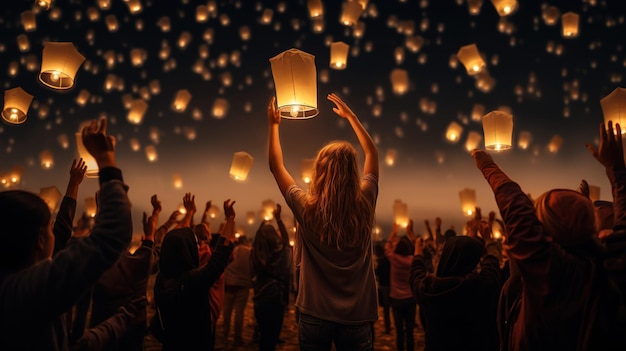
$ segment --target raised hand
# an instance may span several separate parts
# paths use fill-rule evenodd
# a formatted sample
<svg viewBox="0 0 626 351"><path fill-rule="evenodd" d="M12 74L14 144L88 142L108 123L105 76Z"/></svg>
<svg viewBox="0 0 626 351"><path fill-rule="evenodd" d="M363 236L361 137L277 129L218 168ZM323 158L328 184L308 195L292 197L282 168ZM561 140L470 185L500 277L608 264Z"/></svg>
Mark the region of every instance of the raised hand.
<svg viewBox="0 0 626 351"><path fill-rule="evenodd" d="M236 201L232 201L232 203L230 199L228 199L224 201L224 206L223 204L225 217L227 218L227 219L236 217L235 216L235 212L234 207L233 207Z"/></svg>
<svg viewBox="0 0 626 351"><path fill-rule="evenodd" d="M590 188L588 182L584 179L582 179L578 189L578 192L582 194L584 196L588 198L590 197Z"/></svg>
<svg viewBox="0 0 626 351"><path fill-rule="evenodd" d="M183 198L183 205L187 213L195 213L196 211L195 199L195 195L191 195L191 193L186 193Z"/></svg>
<svg viewBox="0 0 626 351"><path fill-rule="evenodd" d="M281 211L282 209L280 204L276 204L276 206L273 212L274 217L277 221L281 219Z"/></svg>
<svg viewBox="0 0 626 351"><path fill-rule="evenodd" d="M422 237L418 237L415 241L414 254L415 256L419 255L423 255L424 245L424 241Z"/></svg>
<svg viewBox="0 0 626 351"><path fill-rule="evenodd" d="M280 113L276 108L275 103L276 99L274 95L270 101L268 105L267 112L267 114L269 125L278 124L279 124L281 119L280 114Z"/></svg>
<svg viewBox="0 0 626 351"><path fill-rule="evenodd" d="M474 159L476 166L480 169L482 165L489 163L494 163L493 159L488 153L483 150L477 149L476 149L471 152L471 155Z"/></svg>
<svg viewBox="0 0 626 351"><path fill-rule="evenodd" d="M348 106L345 102L334 93L330 93L329 95L328 93L327 99L334 103L336 107L333 108L333 112L334 112L341 117L346 119L351 118L355 118L356 116L354 113Z"/></svg>
<svg viewBox="0 0 626 351"><path fill-rule="evenodd" d="M151 198L151 203L153 210L153 214L158 213L160 213L162 209L161 204L161 203L158 199L156 194L153 194Z"/></svg>
<svg viewBox="0 0 626 351"><path fill-rule="evenodd" d="M436 217L435 220L435 226L438 228L440 228L442 223L442 221L440 217Z"/></svg>
<svg viewBox="0 0 626 351"><path fill-rule="evenodd" d="M157 226L157 221L158 217L157 215L153 215L149 217L147 216L146 212L143 212L142 221L144 235L141 240L149 240L154 241L154 238Z"/></svg>
<svg viewBox="0 0 626 351"><path fill-rule="evenodd" d="M100 168L109 167L116 167L115 158L115 138L106 134L107 124L106 118L102 118L99 123L96 119L92 120L90 124L83 128L82 133L82 142L86 149L94 158Z"/></svg>
<svg viewBox="0 0 626 351"><path fill-rule="evenodd" d="M603 122L599 127L600 143L597 150L592 144L586 144L587 148L596 159L606 168L625 168L621 127L620 127L619 123L615 124L615 132L614 130L612 121L608 121L608 125L606 128Z"/></svg>
<svg viewBox="0 0 626 351"><path fill-rule="evenodd" d="M78 159L78 160L74 159L72 165L70 169L70 178L69 182L73 184L78 185L83 181L87 168L86 164L83 160L82 158Z"/></svg>

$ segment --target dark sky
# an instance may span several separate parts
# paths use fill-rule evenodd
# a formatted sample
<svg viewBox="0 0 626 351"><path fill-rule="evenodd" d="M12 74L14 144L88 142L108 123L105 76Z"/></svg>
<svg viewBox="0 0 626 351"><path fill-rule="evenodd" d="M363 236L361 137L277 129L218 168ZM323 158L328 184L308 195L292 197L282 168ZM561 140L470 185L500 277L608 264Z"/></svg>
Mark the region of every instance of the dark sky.
<svg viewBox="0 0 626 351"><path fill-rule="evenodd" d="M0 170L9 171L15 164L25 167L20 188L38 192L40 187L55 185L64 192L71 161L77 154L73 135L81 122L104 115L110 119L109 132L118 138L118 161L128 183L138 232L140 212L149 208L149 195L156 193L163 199L165 215L178 206L185 191L195 193L199 209L207 199L220 205L225 198L233 198L243 227L246 211L259 211L263 200L283 201L267 166L265 106L275 91L268 59L292 47L314 54L318 75L328 75L328 82L317 81L319 117L304 121L285 120L280 127L287 168L299 179L301 159L311 158L324 143L338 138L357 142L349 126L331 112L332 104L325 99L327 93L335 91L354 109L374 137L380 150L381 172L377 219L386 232L392 217L392 204L398 198L407 204L412 218L418 223L441 215L445 224L461 228L463 221L458 192L465 187L476 189L479 205L486 211L495 209L493 197L463 146L469 130L482 134L482 125L470 118L474 104L483 104L485 113L506 105L514 116L514 144L520 131L532 133L532 144L526 151L517 148L495 155L496 160L526 191L536 195L552 187L576 188L582 178L602 188L601 197L610 200L610 191L602 170L583 145L597 141L597 128L603 117L599 100L624 82L624 6L621 0L520 1L518 12L504 19L511 30L508 34L499 30L501 20L490 1L483 1L479 15L469 15L467 1L439 0L371 0L360 21L366 26L363 36L355 39L352 28L340 24L341 1L324 0L324 32L314 33L305 0L275 1L213 1L217 9L206 22L196 22L196 8L208 1L141 1L144 10L133 15L124 1L110 0L110 9L101 9L98 1L55 1L50 11L36 10L37 30L26 33L20 19L22 11L33 10L33 1L2 1L0 79L4 89L20 86L35 97L25 124L0 126ZM52 91L37 81L38 69L27 70L26 61L39 62L45 41L71 41L87 59L77 74L75 87L68 91ZM453 69L448 62L460 47L476 43L496 84L490 92L481 92L461 65ZM122 100L124 93L141 99L140 90L157 79L162 91L146 100L149 107L141 125L130 125ZM561 37L561 22L548 26L541 17L544 6L556 6L561 14L570 11L580 14L580 35L572 40ZM247 182L238 184L227 175L233 152L247 151L256 159ZM426 42L417 54L404 49L404 61L396 62L394 51L403 47L407 36L389 24L413 21L416 34ZM343 41L351 46L347 69L340 71L329 69L330 41ZM393 95L389 75L393 68L407 69L411 83L409 92L402 96ZM185 112L177 113L170 108L175 93L186 88L193 96ZM459 144L445 142L445 129L454 120L465 127ZM220 120L211 116L212 106L218 97L229 101L228 113ZM148 54L142 67L132 67L128 53L139 47ZM123 81L123 90L106 92L103 85L111 73ZM81 188L79 205L96 190L96 181L87 179ZM46 149L54 155L54 168L44 171L38 156ZM554 134L564 138L558 153L548 153L547 145ZM149 163L143 149L150 144L157 148L158 162ZM31 46L28 51L19 51L16 37L25 33ZM108 31L104 18L113 14L119 23L117 32ZM219 56L231 57L235 52L241 62L220 67ZM394 167L383 165L388 149L398 151ZM183 50L176 45L183 31L192 35L189 45ZM164 16L170 17L171 30L163 33L156 23ZM76 98L83 89L91 94L86 106L78 106ZM267 8L274 12L270 25L261 24L260 17ZM175 190L171 179L176 172L182 176L184 188ZM113 67L107 67L105 53L113 51L118 59ZM421 110L421 100L437 104L432 114ZM67 134L71 145L65 150L58 142L59 135ZM239 34L242 26L250 28L250 40L244 41ZM164 44L171 48L167 61L158 56ZM206 72L204 77L192 70L199 59ZM134 137L141 145L140 151L133 152L129 144ZM9 66L18 64L18 74L9 76ZM223 75L231 75L232 85L224 86ZM213 33L210 43L203 36L208 29ZM200 58L201 48L208 49L208 58ZM157 129L158 143L149 135ZM195 140L187 137L188 131L195 131ZM88 14L96 12L99 18L91 20ZM381 108L382 113L376 117L374 109ZM59 10L59 19L49 18ZM39 113L47 105L48 114Z"/></svg>

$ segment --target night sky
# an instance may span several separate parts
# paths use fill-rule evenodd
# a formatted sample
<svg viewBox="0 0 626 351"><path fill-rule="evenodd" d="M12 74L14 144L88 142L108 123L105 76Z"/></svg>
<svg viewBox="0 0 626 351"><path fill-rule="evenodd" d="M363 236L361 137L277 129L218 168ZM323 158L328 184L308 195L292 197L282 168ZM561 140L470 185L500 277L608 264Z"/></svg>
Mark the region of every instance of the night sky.
<svg viewBox="0 0 626 351"><path fill-rule="evenodd" d="M462 227L464 220L458 192L466 187L476 189L478 204L485 213L496 208L493 196L464 146L469 131L482 132L481 122L471 117L476 104L484 105L484 113L507 106L514 116L513 149L493 155L497 163L533 197L553 187L576 189L582 178L601 188L601 198L611 200L610 189L603 170L584 147L585 143L597 143L598 127L603 119L599 100L624 83L624 15L626 5L620 0L558 0L547 1L519 0L518 12L501 19L490 1L484 0L477 15L469 14L467 0L371 0L360 19L363 35L357 38L354 29L340 24L341 0L322 0L324 31L315 34L305 0L273 1L208 1L141 0L142 11L133 15L122 0L98 1L55 1L49 10L39 9L32 1L16 0L0 4L0 81L4 90L20 86L34 97L26 122L20 125L0 124L0 172L19 165L25 168L18 188L38 192L40 187L55 185L64 193L72 160L77 154L74 135L82 122L105 115L110 119L109 133L116 136L118 163L130 188L136 234L140 233L140 213L150 209L150 196L155 193L163 200L163 220L182 203L184 192L194 192L199 212L207 199L220 206L227 197L236 200L239 228L250 236L258 224L245 225L247 211L259 212L264 199L284 203L267 165L267 132L266 105L275 91L268 59L292 47L314 55L318 76L317 84L319 116L305 121L282 120L281 135L286 167L302 186L300 163L329 141L342 138L359 145L348 124L333 113L325 94L335 92L349 104L373 136L379 148L381 167L377 220L385 236L390 227L394 199L405 201L419 233L423 231L422 220L442 217L444 226ZM77 74L75 87L66 91L51 90L38 81L39 65L44 41L72 42L86 59ZM481 91L459 62L455 69L450 62L461 46L476 43L496 84L491 91ZM562 13L572 11L580 15L579 36L569 39L561 37L561 20L548 26L541 15L546 6L555 6ZM233 153L245 150L255 158L247 182L237 183L228 176ZM346 70L329 69L329 42L342 41L351 46ZM149 107L140 126L129 124L123 96L146 100ZM395 67L407 70L411 83L408 93L398 97L391 91L390 74ZM174 112L171 107L176 92L186 88L193 96L184 112ZM97 181L86 178L79 192L79 214L84 210L84 199L96 191ZM454 120L464 127L459 143L445 141L446 127ZM37 30L26 32L21 20L22 11L35 10ZM213 105L218 98L228 100L228 112L218 119L212 115ZM405 38L420 35L425 42L417 53L406 49ZM141 67L132 65L130 55L131 49L145 49L146 57ZM520 131L529 131L533 139L527 150L520 149L516 144ZM215 9L204 22L197 21L196 8L201 4ZM41 166L40 153L51 151L55 165L49 170ZM547 145L556 134L564 140L558 152L550 152ZM157 149L158 161L149 163L144 148L151 145ZM391 148L398 153L393 167L385 164L385 155ZM106 27L106 16L114 16L120 28L113 32ZM24 33L30 48L21 52L16 38ZM112 74L120 84L108 92L104 82ZM89 100L83 107L75 101L83 90L89 92ZM183 178L183 189L174 189L172 178L177 172ZM165 33L156 23L168 16L171 29ZM190 43L182 49L177 43L184 32L190 35ZM159 94L145 94L154 80L160 84ZM268 25L261 20L266 10L274 12ZM412 21L413 34L397 30ZM70 147L63 148L58 138L66 134ZM249 28L250 39L241 38L242 27ZM139 152L131 149L132 138L140 144ZM398 62L395 51L403 51L404 59ZM106 63L108 55L115 57L113 66ZM163 46L169 47L169 55L164 59Z"/></svg>

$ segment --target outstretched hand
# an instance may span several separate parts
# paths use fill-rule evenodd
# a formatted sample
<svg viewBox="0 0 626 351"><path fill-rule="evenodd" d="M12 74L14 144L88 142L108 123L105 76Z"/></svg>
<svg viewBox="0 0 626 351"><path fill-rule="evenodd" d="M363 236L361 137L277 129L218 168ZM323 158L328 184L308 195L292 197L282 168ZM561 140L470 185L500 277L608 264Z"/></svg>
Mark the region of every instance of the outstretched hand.
<svg viewBox="0 0 626 351"><path fill-rule="evenodd" d="M588 182L584 179L582 179L578 190L582 195L588 198L590 198L590 188Z"/></svg>
<svg viewBox="0 0 626 351"><path fill-rule="evenodd" d="M183 198L183 205L187 213L195 213L196 211L195 200L195 196L190 193L186 193Z"/></svg>
<svg viewBox="0 0 626 351"><path fill-rule="evenodd" d="M99 168L110 167L110 166L115 167L115 140L113 136L107 135L106 131L107 129L107 118L103 118L99 121L94 119L90 123L82 129L82 142L86 149L94 158L98 164Z"/></svg>
<svg viewBox="0 0 626 351"><path fill-rule="evenodd" d="M277 221L281 219L281 216L282 208L280 204L276 204L276 206L274 210L273 211L273 215L274 217Z"/></svg>
<svg viewBox="0 0 626 351"><path fill-rule="evenodd" d="M606 168L625 168L621 127L619 123L615 124L615 129L614 131L612 121L608 121L606 128L603 122L599 127L600 143L597 150L592 144L586 144L587 148L596 159Z"/></svg>
<svg viewBox="0 0 626 351"><path fill-rule="evenodd" d="M151 203L153 210L153 214L158 213L160 213L162 209L161 203L158 199L156 194L153 194L151 198Z"/></svg>
<svg viewBox="0 0 626 351"><path fill-rule="evenodd" d="M70 183L78 185L83 181L87 168L86 164L82 158L78 160L74 159L70 169Z"/></svg>
<svg viewBox="0 0 626 351"><path fill-rule="evenodd" d="M224 201L224 213L227 219L236 217L235 216L235 212L234 207L233 207L236 201L232 201L232 203L230 199L228 199Z"/></svg>
<svg viewBox="0 0 626 351"><path fill-rule="evenodd" d="M478 149L474 149L471 153L471 155L474 159L476 166L480 169L482 165L489 163L494 163L493 159L490 154L483 150Z"/></svg>
<svg viewBox="0 0 626 351"><path fill-rule="evenodd" d="M142 222L144 235L141 240L149 240L154 241L154 236L156 231L157 225L158 215L154 214L153 215L148 217L148 216L145 211L144 213L143 211Z"/></svg>
<svg viewBox="0 0 626 351"><path fill-rule="evenodd" d="M345 102L334 93L330 93L329 95L328 93L327 99L334 103L336 107L333 108L333 112L334 112L341 117L347 119L357 117L354 113L348 106Z"/></svg>
<svg viewBox="0 0 626 351"><path fill-rule="evenodd" d="M281 119L280 115L280 111L277 110L275 104L276 99L274 95L268 105L267 110L267 114L269 125L278 124L279 124Z"/></svg>

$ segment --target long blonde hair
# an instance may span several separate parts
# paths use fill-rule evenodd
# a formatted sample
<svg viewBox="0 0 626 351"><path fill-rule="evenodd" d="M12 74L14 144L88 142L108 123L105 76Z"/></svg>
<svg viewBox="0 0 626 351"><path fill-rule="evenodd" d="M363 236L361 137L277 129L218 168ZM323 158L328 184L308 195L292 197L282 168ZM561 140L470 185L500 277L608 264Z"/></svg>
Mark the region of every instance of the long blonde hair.
<svg viewBox="0 0 626 351"><path fill-rule="evenodd" d="M350 143L343 141L333 141L322 148L318 153L315 161L311 184L306 195L303 217L307 227L320 235L320 241L330 246L334 246L339 250L364 244L366 237L370 236L373 224L374 210L372 204L367 201L361 189L359 171L357 163L356 151Z"/></svg>

